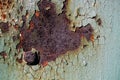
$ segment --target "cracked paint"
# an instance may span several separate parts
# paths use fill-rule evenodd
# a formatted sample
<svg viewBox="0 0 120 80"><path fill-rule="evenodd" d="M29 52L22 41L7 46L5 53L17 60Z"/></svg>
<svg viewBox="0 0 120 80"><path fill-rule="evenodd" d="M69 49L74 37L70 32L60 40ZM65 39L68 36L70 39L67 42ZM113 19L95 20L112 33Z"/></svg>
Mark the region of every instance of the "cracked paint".
<svg viewBox="0 0 120 80"><path fill-rule="evenodd" d="M69 30L70 20L66 17L65 12L66 14L66 8L67 0L64 5L63 11L62 13L58 15L56 12L55 4L49 1L45 1L47 0L43 1L39 1L38 3L38 6L40 11L35 11L35 13L31 19L29 28L27 28L26 23L26 19L27 15L25 16L23 16L23 25L20 30L21 36L21 40L19 44L20 48L21 46L25 52L25 56L27 56L27 51L29 51L33 48L34 48L40 52L38 55L40 56L40 59L39 64L43 64L44 66L48 64L48 62L53 61L55 61L57 57L63 54L67 53L67 51L72 51L78 49L81 45L81 41L82 37L86 38L88 42L91 41L95 42L94 41L94 37L93 32L94 31L91 25L89 24L88 24L85 26L79 27L81 28L76 28L75 31L71 31ZM33 56L32 55L27 58L25 58L25 61L29 62L27 63L33 64L30 62L29 61L29 59L32 60L32 61L34 65Z"/></svg>

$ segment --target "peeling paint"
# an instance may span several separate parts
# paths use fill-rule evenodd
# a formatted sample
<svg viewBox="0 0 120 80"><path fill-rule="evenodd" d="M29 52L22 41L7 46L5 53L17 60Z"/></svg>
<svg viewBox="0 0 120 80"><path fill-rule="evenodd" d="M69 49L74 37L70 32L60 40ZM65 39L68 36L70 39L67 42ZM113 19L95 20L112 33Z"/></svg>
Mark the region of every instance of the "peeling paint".
<svg viewBox="0 0 120 80"><path fill-rule="evenodd" d="M86 41L94 41L93 31L94 31L91 25L89 24L85 26L78 28L77 27L75 31L70 31L69 29L70 21L66 16L66 6L67 2L66 0L64 5L65 5L63 9L63 13L62 13L58 15L56 12L55 4L51 2L44 0L46 1L40 1L38 2L38 6L40 11L35 11L35 13L31 19L29 28L27 28L26 23L26 16L23 16L23 25L20 30L21 36L21 42L19 44L20 48L21 46L25 52L28 51L29 51L33 48L34 48L40 52L39 54L40 56L40 61L39 63L44 65L48 64L47 61L52 61L56 60L56 58L62 54L64 54L68 52L66 51L71 51L79 48L79 45L80 47L82 37L84 37L88 40ZM30 60L31 60L34 58L31 56L29 56ZM27 59L26 57L26 61L29 63Z"/></svg>

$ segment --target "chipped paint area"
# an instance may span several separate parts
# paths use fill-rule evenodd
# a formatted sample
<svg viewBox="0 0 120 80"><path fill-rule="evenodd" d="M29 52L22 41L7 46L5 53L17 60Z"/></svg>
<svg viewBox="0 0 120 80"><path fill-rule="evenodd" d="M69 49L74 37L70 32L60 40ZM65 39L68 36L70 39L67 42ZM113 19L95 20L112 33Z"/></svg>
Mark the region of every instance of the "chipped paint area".
<svg viewBox="0 0 120 80"><path fill-rule="evenodd" d="M55 61L57 57L61 56L63 54L67 53L68 51L72 51L78 49L81 44L82 44L81 42L82 38L85 38L89 43L89 41L93 41L94 43L94 36L93 34L94 30L90 24L90 23L85 26L79 27L81 28L76 28L75 31L73 31L69 30L70 22L70 21L67 17L65 13L66 13L66 6L68 2L65 2L64 6L63 11L61 14L57 14L55 4L49 1L40 1L36 4L38 4L39 11L35 11L35 12L31 19L29 23L30 23L29 27L27 27L27 25L26 21L27 15L23 16L23 24L21 28L20 27L21 40L19 44L18 49L22 47L25 52L30 51L31 51L32 48L34 48L40 52L39 54L40 58L39 64L44 64L44 62L51 61ZM28 58L25 58L28 63L29 63L29 58L33 61L31 62L35 62L31 59L33 58L34 60L32 53L30 57Z"/></svg>
<svg viewBox="0 0 120 80"><path fill-rule="evenodd" d="M36 63L39 59L36 60L37 55L38 57L38 52L37 54L25 55L27 53L31 54L30 53L28 52L24 52L24 49L20 48L18 50L18 43L19 43L26 37L23 37L22 31L27 31L27 30L31 32L34 28L34 25L36 25L33 18L36 16L37 17L42 16L40 15L45 15L44 12L44 10L42 14L41 13L38 9L37 4L37 0L33 2L32 0L21 0L17 1L17 0L12 3L16 3L14 5L10 10L9 8L9 14L8 12L4 12L1 19L1 27L0 25L1 33L1 44L2 46L0 51L1 51L0 55L1 59L1 63L6 63L8 64L8 68L9 66L13 72L10 71L11 74L14 74L15 72L20 75L22 76L25 75L25 77L21 77L20 79L32 79L30 80L39 79L44 79L45 77L45 80L50 79L63 79L66 77L60 74L64 74L64 70L67 75L67 71L65 71L67 67L67 65L69 66L76 65L77 60L80 61L81 61L77 56L80 54L78 53L83 51L81 50L87 49L93 46L94 38L93 32L93 28L91 28L92 24L91 26L92 23L89 22L83 25L76 26L77 23L72 22L74 21L72 14L71 16L67 14L70 12L67 5L69 5L71 6L69 1L65 0L57 2L53 0L52 2L54 3L56 8L55 8L57 12L52 16L62 15L61 18L57 20L59 20L60 23L58 24L64 23L68 26L71 31L73 33L77 34L81 40L79 43L81 44L80 50L76 48L76 50L71 51L67 50L65 52L67 51L67 54L62 55L64 56L59 55L59 57L55 57L54 61L50 56L47 60L43 60L42 66L36 64L38 64L38 62ZM87 66L88 63L87 62L84 58L82 61L83 61L81 65L86 66ZM53 73L52 75L48 75L46 72L47 69L49 73ZM3 23L4 24L8 24L9 27L4 27ZM60 75L60 76L53 77L56 73ZM26 66L32 64L35 62L35 65L33 66ZM91 17L95 17L96 15L93 11L94 15L91 15ZM64 15L68 15L65 17L63 17L63 21L61 19ZM35 46L30 48L35 48L39 51L38 48L37 49ZM49 11L49 7L45 9ZM63 22L66 18L67 22ZM50 21L47 16L46 19ZM33 19L34 24L31 22L32 20ZM58 18L52 18L56 20ZM26 61L29 62L26 64L25 60ZM17 72L13 70L13 69L17 70ZM14 76L14 78L17 78L17 76ZM88 43L89 41L93 41L89 43ZM69 19L71 20L69 22L68 18ZM26 34L27 36L27 33L23 34L25 35ZM45 55L43 58L46 58ZM75 16L75 18L79 18L77 17ZM40 57L40 61L41 59L42 57ZM46 77L45 75L47 75L47 79ZM61 29L60 27L59 31ZM69 49L72 50L72 48ZM39 54L40 56L42 55L40 54ZM9 70L9 69L10 68L6 69ZM52 14L54 13L49 13ZM79 46L78 44L77 47ZM31 56L31 55L32 55L32 59ZM64 67L66 68L62 68L63 67ZM33 15L34 13L34 17ZM59 18L59 16L57 17ZM44 16L43 18L45 18ZM78 22L80 22L81 20ZM26 26L26 30L25 29ZM32 37L34 37L33 35ZM29 42L28 40L27 42ZM3 53L4 51L4 55ZM81 57L80 59L82 59ZM82 62L78 62L80 63ZM53 66L53 70L52 68ZM23 73L24 71L24 75ZM6 76L8 76L7 74ZM9 76L11 77L13 76ZM24 24L25 23L27 24ZM44 23L43 24L44 26ZM68 30L66 29L69 32ZM4 32L6 33L3 33ZM75 35L74 36L75 38ZM3 43L5 44L2 44ZM49 61L51 62L48 62ZM52 64L54 65L51 65ZM66 67L65 66L66 64ZM18 67L15 67L16 66ZM14 68L11 68L12 67Z"/></svg>

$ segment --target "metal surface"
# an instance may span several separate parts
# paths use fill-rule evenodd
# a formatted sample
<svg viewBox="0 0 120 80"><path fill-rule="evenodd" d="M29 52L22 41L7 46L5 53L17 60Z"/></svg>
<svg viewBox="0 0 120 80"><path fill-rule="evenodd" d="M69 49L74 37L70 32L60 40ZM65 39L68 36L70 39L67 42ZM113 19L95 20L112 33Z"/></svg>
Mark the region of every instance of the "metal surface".
<svg viewBox="0 0 120 80"><path fill-rule="evenodd" d="M15 36L19 34L19 32L15 29L14 28L14 24L17 23L20 25L22 24L21 20L21 16L26 14L26 10L29 10L29 17L30 19L33 14L35 9L37 9L36 2L37 4L37 0L15 0L14 2L15 6L12 8L8 10L2 10L1 9L0 14L4 13L7 15L6 19L3 19L1 15L0 20L5 22L8 21L12 24L11 25L9 32L4 34L0 31L0 52L5 51L7 55L3 59L3 56L0 56L0 80L120 80L120 58L120 36L119 38L120 30L119 24L120 20L120 1L118 0L70 0L69 10L67 14L72 16L68 16L72 21L73 24L71 26L74 24L77 27L82 25L86 25L87 23L91 23L93 26L95 30L95 34L96 34L95 38L94 45L91 43L86 43L89 45L84 49L80 50L78 54L71 54L76 52L73 51L73 52L60 57L56 59L56 61L49 62L47 66L43 68L38 65L34 66L29 66L24 63L20 63L19 64L20 60L17 62L16 60L21 58L23 52L21 49L19 54L17 54L18 52L16 49L16 45L17 45L19 41L13 41L13 36ZM50 0L56 3L58 8L57 9L59 14L61 12L61 8L63 5L63 1L65 0ZM91 19L97 14L98 16L97 20L99 17L102 21L101 27L96 23L96 19ZM19 15L17 11L21 5L24 7L22 12L21 10ZM11 18L8 17L8 13L9 11L11 14ZM100 37L96 37L99 35L100 35ZM77 14L77 19L76 17Z"/></svg>

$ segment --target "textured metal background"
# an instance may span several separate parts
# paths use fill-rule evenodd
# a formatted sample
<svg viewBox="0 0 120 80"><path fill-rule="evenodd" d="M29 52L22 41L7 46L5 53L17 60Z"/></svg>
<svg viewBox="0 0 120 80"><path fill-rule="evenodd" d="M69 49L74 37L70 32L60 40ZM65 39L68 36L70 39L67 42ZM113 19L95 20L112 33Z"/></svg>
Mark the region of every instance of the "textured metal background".
<svg viewBox="0 0 120 80"><path fill-rule="evenodd" d="M70 18L76 26L85 25L90 22L94 27L96 35L100 35L100 38L95 40L94 45L93 47L92 43L89 43L89 46L82 50L81 50L79 54L67 54L58 58L57 58L55 62L50 62L47 66L43 68L38 65L36 66L29 66L24 63L21 64L15 61L17 57L21 57L22 51L18 54L20 55L15 56L15 54L17 54L16 46L19 41L13 42L12 37L18 34L20 34L12 27L11 27L9 32L4 34L0 32L0 52L2 51L6 51L7 55L7 56L4 61L1 55L0 58L0 80L120 80L120 42L120 36L119 38L120 30L119 24L120 20L120 0L74 0L70 0L70 4L68 14L71 14ZM9 9L10 10L0 10L0 15L4 12L7 16L5 20L0 17L0 21L5 21L3 22L9 21L12 25L10 26L13 26L16 22L20 25L23 23L19 20L21 20L21 16L25 14L26 10L29 10L29 18L31 17L34 12L35 9L37 9L36 2L37 4L37 0L14 0L13 5L14 3L14 7ZM57 10L59 14L63 5L63 0L50 0L57 4ZM102 21L102 26L97 25L95 20L91 18L97 14L101 19ZM23 10L19 15L17 11L21 5L23 6ZM11 13L11 18L8 17L8 12ZM82 15L75 18L75 17L78 13ZM11 20L14 19L14 22Z"/></svg>

